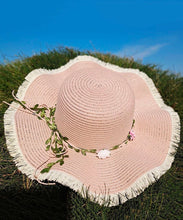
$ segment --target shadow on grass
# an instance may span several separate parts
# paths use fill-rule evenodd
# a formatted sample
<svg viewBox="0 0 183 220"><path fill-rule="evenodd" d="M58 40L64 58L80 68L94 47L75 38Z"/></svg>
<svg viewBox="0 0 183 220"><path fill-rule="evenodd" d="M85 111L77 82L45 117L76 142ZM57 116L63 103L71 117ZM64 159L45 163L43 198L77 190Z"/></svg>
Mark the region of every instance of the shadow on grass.
<svg viewBox="0 0 183 220"><path fill-rule="evenodd" d="M6 188L0 191L0 219L28 219L35 219L33 220L42 219L67 219L68 205L67 198L68 200L68 188L61 185L52 186L52 187L48 186L48 187L38 185L35 187L33 187L28 190L24 189L18 189Z"/></svg>

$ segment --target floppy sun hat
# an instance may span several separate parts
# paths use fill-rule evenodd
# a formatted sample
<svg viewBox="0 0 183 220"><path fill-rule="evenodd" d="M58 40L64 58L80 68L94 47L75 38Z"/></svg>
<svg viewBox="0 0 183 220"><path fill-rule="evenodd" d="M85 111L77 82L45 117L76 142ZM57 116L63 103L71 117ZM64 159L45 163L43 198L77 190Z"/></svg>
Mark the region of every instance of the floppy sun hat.
<svg viewBox="0 0 183 220"><path fill-rule="evenodd" d="M180 137L180 123L178 114L170 107L165 104L150 78L144 73L136 69L127 69L103 62L93 57L84 55L77 57L58 69L52 70L38 69L34 70L26 76L24 83L20 86L14 102L11 103L4 116L5 133L7 146L19 170L27 176L40 182L45 180L58 182L78 192L84 197L87 193L92 201L103 204L106 199L110 201L109 205L114 206L122 203L140 194L147 187L158 179L171 167Z"/></svg>

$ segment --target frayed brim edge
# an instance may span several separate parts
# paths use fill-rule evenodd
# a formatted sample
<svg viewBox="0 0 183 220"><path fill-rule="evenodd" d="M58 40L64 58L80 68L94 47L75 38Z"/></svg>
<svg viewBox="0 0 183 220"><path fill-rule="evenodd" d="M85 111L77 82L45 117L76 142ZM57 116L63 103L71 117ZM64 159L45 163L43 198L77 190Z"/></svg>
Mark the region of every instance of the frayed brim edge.
<svg viewBox="0 0 183 220"><path fill-rule="evenodd" d="M165 160L162 165L151 170L146 173L140 177L127 189L122 191L115 194L108 194L107 192L104 194L98 194L91 192L88 188L83 185L83 183L73 176L62 171L51 170L49 173L41 174L38 179L42 181L44 180L55 181L69 187L78 193L85 198L89 197L91 201L99 203L101 205L111 206L115 206L123 203L132 198L136 197L142 192L150 185L156 181L168 170L169 170L174 160L174 158L178 145L180 141L180 120L178 114L170 107L166 105L160 95L153 82L146 74L142 72L137 69L122 68L112 64L101 61L96 58L86 55L82 56L79 56L74 59L69 61L66 65L54 70L38 69L34 70L27 75L24 82L19 88L17 93L17 97L22 101L28 88L35 79L39 76L45 74L56 74L64 71L74 64L81 61L92 61L97 63L106 68L113 70L117 72L128 72L136 74L140 76L146 83L152 95L156 101L159 106L170 114L172 121L172 133L169 150ZM4 124L6 141L7 147L15 163L18 168L22 173L27 175L29 178L34 179L34 175L36 170L26 159L22 153L19 145L18 140L15 123L15 114L17 110L15 108L19 108L19 104L12 102L11 106L7 109L4 115Z"/></svg>

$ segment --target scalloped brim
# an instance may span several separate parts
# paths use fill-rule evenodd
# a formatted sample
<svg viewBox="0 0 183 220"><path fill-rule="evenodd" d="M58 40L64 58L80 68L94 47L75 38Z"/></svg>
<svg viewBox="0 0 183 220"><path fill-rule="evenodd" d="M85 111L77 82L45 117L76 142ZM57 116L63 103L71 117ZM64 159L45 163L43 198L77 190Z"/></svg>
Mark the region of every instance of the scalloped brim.
<svg viewBox="0 0 183 220"><path fill-rule="evenodd" d="M162 176L171 167L178 144L180 140L180 120L178 114L170 107L165 105L153 82L145 73L141 72L137 69L126 69L107 63L101 61L91 56L79 56L74 59L69 61L66 65L54 70L36 69L27 75L24 82L19 88L17 96L20 100L24 100L31 105L38 103L53 106L56 102L60 86L72 70L76 69L76 63L79 68L90 66L98 70L104 68L116 72L126 79L134 92L136 100L135 115L135 130L136 136L135 140L124 147L113 151L110 158L103 160L98 159L94 154L88 154L84 156L69 149L69 157L62 166L57 165L53 167L49 173L41 174L39 171L45 166L39 167L51 156L45 150L45 140L49 137L50 133L46 124L33 116L17 110L20 106L14 101L5 113L4 118L5 132L7 147L17 166L20 171L32 179L35 179L35 172L39 181L45 181L43 180L55 181L69 187L80 194L84 197L89 196L91 200L100 204L106 204L113 206L120 204L140 194L146 188ZM55 160L51 157L50 161Z"/></svg>

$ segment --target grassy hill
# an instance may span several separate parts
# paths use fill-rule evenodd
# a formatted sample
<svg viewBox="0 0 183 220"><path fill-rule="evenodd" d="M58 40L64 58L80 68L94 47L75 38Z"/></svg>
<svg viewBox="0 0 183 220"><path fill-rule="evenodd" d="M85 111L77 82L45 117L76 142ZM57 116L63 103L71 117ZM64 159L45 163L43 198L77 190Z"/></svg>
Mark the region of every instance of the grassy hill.
<svg viewBox="0 0 183 220"><path fill-rule="evenodd" d="M151 77L163 98L166 104L171 106L178 112L181 119L181 127L183 124L183 77L177 74L161 70L158 66L149 64L145 65L128 58L120 58L114 55L97 53L86 51L82 52L68 48L63 47L34 56L20 59L6 64L0 64L0 219L77 219L89 220L94 219L133 219L183 219L183 137L181 128L181 142L176 155L172 168L155 183L149 187L139 196L119 206L110 208L108 207L102 207L89 201L88 199L83 199L77 194L70 189L59 184L52 186L44 186L39 184L35 181L32 181L18 171L13 161L8 152L5 142L3 123L3 114L8 107L1 102L5 99L8 103L12 101L11 91L14 90L16 94L18 88L24 80L24 77L32 70L38 68L55 69L66 63L78 55L82 55L86 54L96 57L101 60L107 62L117 65L121 67L138 69L144 72Z"/></svg>

